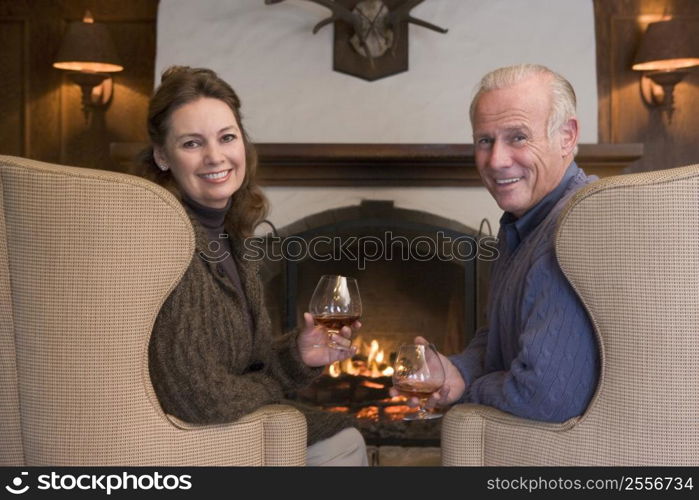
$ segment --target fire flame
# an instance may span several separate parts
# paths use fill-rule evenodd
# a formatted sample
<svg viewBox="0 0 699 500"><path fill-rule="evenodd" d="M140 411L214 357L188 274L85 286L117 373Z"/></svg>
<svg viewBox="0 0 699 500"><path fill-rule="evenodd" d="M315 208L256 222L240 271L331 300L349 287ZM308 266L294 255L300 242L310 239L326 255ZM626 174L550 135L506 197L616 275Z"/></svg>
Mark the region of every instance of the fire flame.
<svg viewBox="0 0 699 500"><path fill-rule="evenodd" d="M340 362L336 362L332 364L331 364L328 369L329 371L329 375L334 378L336 378L340 376L341 372Z"/></svg>
<svg viewBox="0 0 699 500"><path fill-rule="evenodd" d="M367 345L358 337L355 341L355 345L360 346L358 354L354 358L336 362L329 366L328 373L331 377L336 378L342 374L359 375L373 378L384 377L389 377L393 375L393 368L383 361L388 358L377 340L373 340Z"/></svg>

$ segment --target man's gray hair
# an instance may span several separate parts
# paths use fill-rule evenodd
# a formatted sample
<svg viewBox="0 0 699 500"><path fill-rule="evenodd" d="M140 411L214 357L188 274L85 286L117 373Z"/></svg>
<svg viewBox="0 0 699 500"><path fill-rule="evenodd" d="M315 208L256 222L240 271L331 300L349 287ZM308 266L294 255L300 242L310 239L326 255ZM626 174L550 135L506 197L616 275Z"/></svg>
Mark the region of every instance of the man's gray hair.
<svg viewBox="0 0 699 500"><path fill-rule="evenodd" d="M532 64L521 64L499 68L490 72L483 77L476 88L476 92L470 106L470 119L473 124L476 105L481 95L489 91L511 87L533 76L548 76L549 80L551 96L551 105L547 125L547 133L550 141L555 133L560 129L566 121L576 116L576 96L573 88L569 81L559 74L542 65ZM573 153L577 153L577 145Z"/></svg>

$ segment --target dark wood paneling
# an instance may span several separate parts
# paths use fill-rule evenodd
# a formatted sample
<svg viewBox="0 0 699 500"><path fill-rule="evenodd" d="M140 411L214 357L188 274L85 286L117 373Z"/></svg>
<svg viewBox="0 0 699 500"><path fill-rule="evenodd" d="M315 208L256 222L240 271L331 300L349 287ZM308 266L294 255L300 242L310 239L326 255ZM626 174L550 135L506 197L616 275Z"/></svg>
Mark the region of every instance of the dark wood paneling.
<svg viewBox="0 0 699 500"><path fill-rule="evenodd" d="M0 93L3 97L0 101L0 139L7 153L20 156L25 154L24 104L25 100L24 96L26 92L23 72L26 49L25 41L26 31L25 23L22 19L0 18L0 67L4 73L0 80Z"/></svg>
<svg viewBox="0 0 699 500"><path fill-rule="evenodd" d="M597 47L597 61L599 104L599 142L625 143L634 142L644 143L644 156L630 167L630 171L654 170L699 163L699 147L696 132L699 128L699 115L695 112L699 105L699 72L695 68L675 89L675 110L671 122L659 110L645 107L640 95L640 73L630 69L632 61L639 43L648 23L667 15L695 20L699 26L699 0L594 0Z"/></svg>
<svg viewBox="0 0 699 500"><path fill-rule="evenodd" d="M272 186L481 186L481 181L474 162L472 144L301 144L260 143L256 145L259 158L258 179L262 185ZM643 146L639 144L581 144L576 160L588 173L603 176L616 175L643 155ZM145 147L145 143L111 144L111 149L113 160L121 165L121 170L139 175L139 170L133 163L134 157Z"/></svg>
<svg viewBox="0 0 699 500"><path fill-rule="evenodd" d="M4 73L0 83L3 96L17 95L17 82L21 83L21 96L17 99L6 99L0 106L3 117L0 138L0 153L21 155L45 161L97 168L118 169L109 156L109 142L146 140L145 120L148 100L153 88L154 78L157 0L55 0L0 0L0 41L3 47L0 63ZM114 74L114 98L105 112L96 112L87 123L81 111L81 98L79 88L67 79L64 72L53 68L52 63L68 22L81 19L86 8L90 10L97 21L107 23L125 68L123 72ZM25 26L24 45L16 48L6 40L17 36L7 21ZM5 58L22 58L20 67L13 63L14 59L5 64ZM17 133L23 133L21 150L17 148Z"/></svg>

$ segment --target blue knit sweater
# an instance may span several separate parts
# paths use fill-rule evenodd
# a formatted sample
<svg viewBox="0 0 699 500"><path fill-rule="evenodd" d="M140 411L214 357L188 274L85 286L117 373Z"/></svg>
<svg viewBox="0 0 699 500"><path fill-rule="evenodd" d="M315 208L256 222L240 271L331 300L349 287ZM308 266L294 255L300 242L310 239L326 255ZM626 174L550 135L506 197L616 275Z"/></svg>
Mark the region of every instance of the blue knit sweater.
<svg viewBox="0 0 699 500"><path fill-rule="evenodd" d="M599 375L599 356L593 327L582 304L560 269L555 255L554 240L558 216L571 194L597 178L588 176L573 162L557 188L518 220L506 212L501 220L498 246L500 255L493 265L487 314L488 326L479 330L464 352L450 357L466 382L467 388L461 401L488 405L522 417L541 421L562 422L584 412L596 388Z"/></svg>

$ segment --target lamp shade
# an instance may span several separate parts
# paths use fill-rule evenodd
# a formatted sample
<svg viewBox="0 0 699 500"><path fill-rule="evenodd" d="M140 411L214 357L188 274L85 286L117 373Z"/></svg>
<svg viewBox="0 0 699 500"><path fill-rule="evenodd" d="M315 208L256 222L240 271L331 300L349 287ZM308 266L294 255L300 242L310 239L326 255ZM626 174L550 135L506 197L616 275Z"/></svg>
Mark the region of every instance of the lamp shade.
<svg viewBox="0 0 699 500"><path fill-rule="evenodd" d="M650 23L643 37L633 64L632 69L640 71L670 70L690 67L699 65L699 23L680 19L671 19L664 21Z"/></svg>
<svg viewBox="0 0 699 500"><path fill-rule="evenodd" d="M104 24L92 22L70 22L55 60L53 66L60 69L91 72L117 72L123 69L112 39L109 32Z"/></svg>

